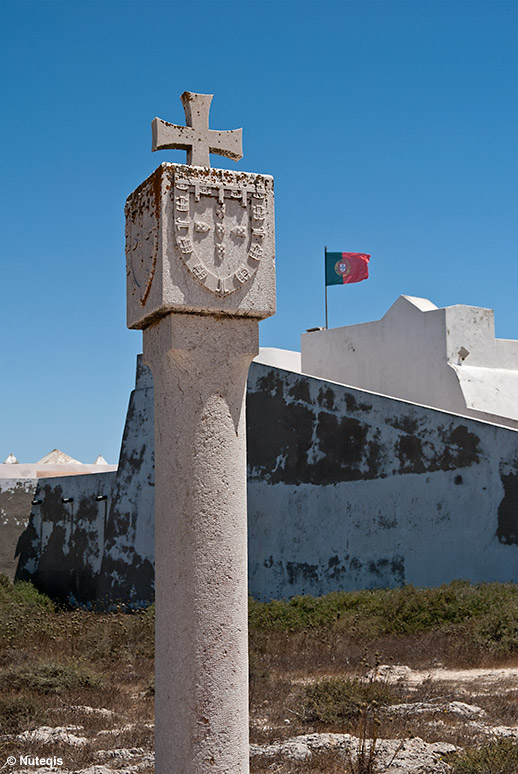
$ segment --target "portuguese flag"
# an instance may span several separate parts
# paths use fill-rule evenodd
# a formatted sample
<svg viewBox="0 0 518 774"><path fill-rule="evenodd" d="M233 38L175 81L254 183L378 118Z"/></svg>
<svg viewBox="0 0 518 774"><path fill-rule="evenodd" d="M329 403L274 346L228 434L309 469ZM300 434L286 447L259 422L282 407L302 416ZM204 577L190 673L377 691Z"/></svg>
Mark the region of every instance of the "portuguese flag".
<svg viewBox="0 0 518 774"><path fill-rule="evenodd" d="M325 278L326 286L331 285L354 283L359 282L368 278L368 266L370 255L361 253L335 252L325 252Z"/></svg>

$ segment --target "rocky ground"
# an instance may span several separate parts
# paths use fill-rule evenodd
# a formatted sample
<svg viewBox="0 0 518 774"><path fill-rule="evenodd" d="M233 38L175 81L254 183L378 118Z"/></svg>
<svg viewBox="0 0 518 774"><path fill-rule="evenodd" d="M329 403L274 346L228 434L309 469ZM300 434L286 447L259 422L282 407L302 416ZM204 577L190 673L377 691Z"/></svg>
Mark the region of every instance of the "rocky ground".
<svg viewBox="0 0 518 774"><path fill-rule="evenodd" d="M251 774L461 774L518 774L518 586L507 584L474 585L460 580L436 589L405 588L336 593L319 598L304 597L268 603L249 602ZM60 771L69 774L151 774L154 770L154 608L134 612L72 610L58 606L27 584L12 584L0 575L0 774L37 774ZM470 763L471 759L493 755L490 766ZM358 756L367 764L358 767ZM470 757L468 768L461 761Z"/></svg>
<svg viewBox="0 0 518 774"><path fill-rule="evenodd" d="M368 677L399 688L410 699L379 710L379 737L375 747L375 771L397 774L444 774L451 771L451 755L469 741L474 742L495 736L518 737L518 667L455 670L438 667L428 670L415 670L403 665L380 665ZM9 751L0 767L0 771L12 774L45 774L58 771L73 774L149 774L155 770L152 743L153 724L149 721L127 723L123 717L107 707L85 706L63 707L63 715L76 717L74 724L60 724L60 710L56 707L56 724L43 726L14 735L0 736L0 749ZM283 773L304 771L326 774L346 770L346 759L355 759L361 746L361 740L353 734L319 731L308 729L309 733L296 733L300 728L298 714L287 705L285 716L276 726L269 716L267 707L251 713L251 740L266 734L269 741L251 743L251 767L253 772ZM141 739L141 746L123 746L123 739ZM301 677L293 681L295 687L308 682L308 678ZM368 733L365 743L368 752L372 741ZM387 732L393 726L395 734L388 739ZM77 762L83 757L84 766Z"/></svg>
<svg viewBox="0 0 518 774"><path fill-rule="evenodd" d="M394 774L443 774L452 770L453 754L468 746L475 745L496 737L518 738L518 669L514 667L487 669L447 669L439 667L428 670L416 670L400 665L380 665L369 677L397 686L410 699L378 711L378 738L375 744L373 771ZM310 771L316 774L327 774L347 770L346 761L355 759L362 748L362 741L353 734L316 732L296 735L266 744L251 744L251 755L257 758L251 769L259 774L270 772L286 774L292 771ZM287 715L284 727L276 730L283 735L293 722L293 716ZM369 751L372 741L368 733L362 749ZM312 767L309 762L323 753L329 753ZM306 760L307 768L294 768L293 763ZM260 723L262 719L252 718L252 723ZM268 766L267 759L275 762ZM389 734L392 726L395 733Z"/></svg>

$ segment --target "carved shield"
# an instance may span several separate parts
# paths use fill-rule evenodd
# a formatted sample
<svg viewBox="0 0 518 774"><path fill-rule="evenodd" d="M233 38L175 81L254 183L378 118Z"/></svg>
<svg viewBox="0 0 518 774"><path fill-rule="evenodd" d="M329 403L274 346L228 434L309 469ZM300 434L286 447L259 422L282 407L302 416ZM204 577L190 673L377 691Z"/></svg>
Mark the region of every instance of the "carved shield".
<svg viewBox="0 0 518 774"><path fill-rule="evenodd" d="M145 189L139 198L137 207L131 209L127 204L126 211L126 239L127 271L131 273L133 279L132 294L136 295L141 306L145 305L149 294L155 273L158 253L158 229L155 214L154 192Z"/></svg>
<svg viewBox="0 0 518 774"><path fill-rule="evenodd" d="M173 191L174 203L174 232L179 253L190 273L208 290L222 297L233 293L249 281L256 271L264 251L262 245L265 235L266 203L265 191L259 183L244 182L240 184L217 181L206 183L198 178L175 178Z"/></svg>

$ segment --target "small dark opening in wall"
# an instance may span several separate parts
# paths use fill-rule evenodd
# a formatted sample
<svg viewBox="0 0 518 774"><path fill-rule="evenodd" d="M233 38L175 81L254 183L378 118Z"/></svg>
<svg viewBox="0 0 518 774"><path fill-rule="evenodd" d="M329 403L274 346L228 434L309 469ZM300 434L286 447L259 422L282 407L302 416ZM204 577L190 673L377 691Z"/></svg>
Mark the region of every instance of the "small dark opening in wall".
<svg viewBox="0 0 518 774"><path fill-rule="evenodd" d="M457 475L454 480L455 485L459 485L463 484L463 479L461 475Z"/></svg>

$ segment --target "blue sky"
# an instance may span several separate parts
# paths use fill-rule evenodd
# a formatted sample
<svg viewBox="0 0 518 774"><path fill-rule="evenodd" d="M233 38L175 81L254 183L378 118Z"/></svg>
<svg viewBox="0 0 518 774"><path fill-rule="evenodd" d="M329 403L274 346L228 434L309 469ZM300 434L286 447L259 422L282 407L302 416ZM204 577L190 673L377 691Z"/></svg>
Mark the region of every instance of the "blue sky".
<svg viewBox="0 0 518 774"><path fill-rule="evenodd" d="M185 123L180 95L185 90L213 93L211 128L243 128L244 157L238 164L212 156L212 165L273 174L276 192L277 316L260 324L261 345L298 349L300 332L324 322L323 249L371 253L369 281L328 290L330 327L378 319L401 293L427 297L438 305L466 304L495 308L497 336L518 339L518 201L518 2L325 2L246 2L18 2L0 2L1 117L0 132L2 301L0 307L2 342L0 397L0 461L13 451L21 462L36 461L54 446L87 463L99 453L116 462L142 333L125 328L124 202L127 195L163 161L184 162L184 151L151 152L151 121L155 115L175 123Z"/></svg>

